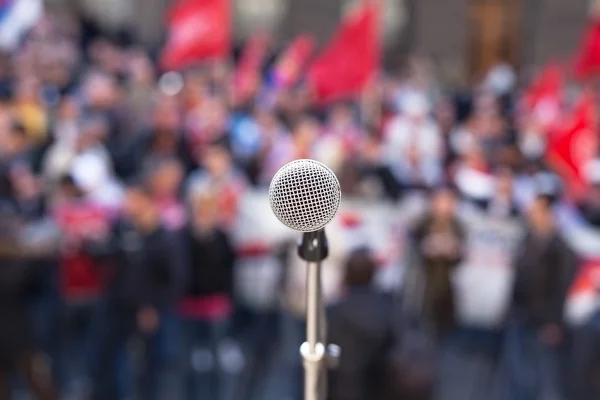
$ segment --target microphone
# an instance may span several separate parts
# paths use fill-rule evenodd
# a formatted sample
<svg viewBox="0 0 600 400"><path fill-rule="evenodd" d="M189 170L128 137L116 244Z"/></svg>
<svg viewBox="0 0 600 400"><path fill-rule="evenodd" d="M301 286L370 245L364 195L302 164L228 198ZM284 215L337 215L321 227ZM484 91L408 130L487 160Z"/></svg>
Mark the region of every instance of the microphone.
<svg viewBox="0 0 600 400"><path fill-rule="evenodd" d="M320 230L334 218L339 208L341 200L341 189L338 179L332 171L320 162L308 159L299 159L284 165L275 175L271 182L269 189L269 199L272 210L276 217L285 225L292 229L302 232L315 232Z"/></svg>
<svg viewBox="0 0 600 400"><path fill-rule="evenodd" d="M320 162L308 159L299 159L285 165L274 175L269 188L269 200L273 213L282 223L290 228L304 233L298 245L298 255L307 262L306 342L299 348L304 361L305 378L304 389L305 400L323 400L326 395L326 383L324 366L334 367L339 359L340 349L334 345L325 346L325 313L323 303L320 273L322 260L327 257L328 251L324 228L335 216L341 203L341 189L338 179L332 171Z"/></svg>

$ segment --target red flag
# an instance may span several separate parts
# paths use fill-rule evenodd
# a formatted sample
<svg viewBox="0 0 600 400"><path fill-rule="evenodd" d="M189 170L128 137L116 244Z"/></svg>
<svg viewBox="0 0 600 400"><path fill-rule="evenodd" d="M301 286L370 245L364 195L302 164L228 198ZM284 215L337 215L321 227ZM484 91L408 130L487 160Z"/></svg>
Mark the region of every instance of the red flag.
<svg viewBox="0 0 600 400"><path fill-rule="evenodd" d="M585 92L572 111L571 119L550 135L547 153L547 160L563 178L567 183L569 191L576 196L586 187L586 181L584 171L585 165L595 157L597 146L597 136L596 129L597 123L596 106L592 94Z"/></svg>
<svg viewBox="0 0 600 400"><path fill-rule="evenodd" d="M256 90L261 76L261 68L269 46L269 37L264 34L256 34L251 36L243 51L240 61L236 70L235 81L235 87L236 99L239 101L246 101Z"/></svg>
<svg viewBox="0 0 600 400"><path fill-rule="evenodd" d="M300 76L302 69L307 62L313 51L315 46L315 41L313 37L309 35L301 35L296 38L287 48L284 53L280 56L275 65L273 71L273 78L275 86L279 88L288 88L296 84Z"/></svg>
<svg viewBox="0 0 600 400"><path fill-rule="evenodd" d="M563 86L563 71L560 65L556 64L547 64L534 79L529 87L523 95L523 102L528 112L532 113L546 130L550 129L559 116L562 98L561 98Z"/></svg>
<svg viewBox="0 0 600 400"><path fill-rule="evenodd" d="M180 0L171 7L168 13L168 34L167 41L161 56L161 65L166 69L179 69L184 68L197 61L209 59L221 59L228 56L230 48L230 19L229 0Z"/></svg>
<svg viewBox="0 0 600 400"><path fill-rule="evenodd" d="M577 77L581 79L589 78L600 73L600 18L597 17L592 21L582 39L578 53L575 57L575 72Z"/></svg>
<svg viewBox="0 0 600 400"><path fill-rule="evenodd" d="M576 277L569 290L569 296L575 296L580 294L589 293L595 294L600 285L600 261L591 259L593 260L586 260L580 268Z"/></svg>
<svg viewBox="0 0 600 400"><path fill-rule="evenodd" d="M380 57L379 34L379 5L374 1L366 1L344 19L328 46L313 63L308 72L308 83L318 101L327 102L359 95L373 77L379 66Z"/></svg>
<svg viewBox="0 0 600 400"><path fill-rule="evenodd" d="M542 101L549 98L551 99L555 99L560 97L563 86L563 71L560 65L556 64L547 64L533 80L526 92L524 94L523 100L528 108L533 109Z"/></svg>

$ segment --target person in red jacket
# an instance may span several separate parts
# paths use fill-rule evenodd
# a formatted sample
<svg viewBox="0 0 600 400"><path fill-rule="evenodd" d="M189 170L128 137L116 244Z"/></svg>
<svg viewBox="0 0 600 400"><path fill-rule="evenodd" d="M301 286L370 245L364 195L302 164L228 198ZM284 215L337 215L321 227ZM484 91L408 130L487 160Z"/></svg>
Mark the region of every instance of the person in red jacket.
<svg viewBox="0 0 600 400"><path fill-rule="evenodd" d="M58 274L61 305L59 319L59 352L58 369L65 395L83 395L86 389L90 357L89 350L95 345L94 322L97 307L104 294L104 273L103 262L95 258L86 247L87 242L109 234L109 215L106 209L85 199L81 191L70 176L62 178L59 198L52 211L53 216L62 236L62 243Z"/></svg>

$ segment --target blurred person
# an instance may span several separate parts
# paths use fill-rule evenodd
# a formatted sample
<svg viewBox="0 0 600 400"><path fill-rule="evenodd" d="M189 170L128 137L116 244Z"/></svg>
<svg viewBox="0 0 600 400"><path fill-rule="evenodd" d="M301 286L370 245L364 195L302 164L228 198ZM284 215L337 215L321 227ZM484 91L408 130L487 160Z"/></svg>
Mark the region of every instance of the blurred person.
<svg viewBox="0 0 600 400"><path fill-rule="evenodd" d="M42 88L42 100L46 106L55 107L58 101L60 96L69 94L75 87L74 70L78 61L78 52L75 43L69 39L63 39L58 41L57 45L47 49L48 54L40 61L38 75L43 84Z"/></svg>
<svg viewBox="0 0 600 400"><path fill-rule="evenodd" d="M256 109L250 114L243 112L234 113L232 117L232 126L229 138L231 142L232 154L240 166L246 173L250 182L256 182L259 171L259 158L260 152L265 143L265 139L260 125L259 125L257 116L261 114L261 110Z"/></svg>
<svg viewBox="0 0 600 400"><path fill-rule="evenodd" d="M8 172L9 200L4 202L9 204L7 211L11 214L9 219L18 222L10 231L10 235L15 241L13 251L22 252L19 258L27 280L26 303L26 311L32 343L36 345L40 353L44 352L52 358L56 355L55 351L54 340L56 309L55 270L57 257L56 242L59 235L57 228L47 213L47 206L40 178L36 176L27 164L18 163L11 166ZM44 253L38 254L38 247Z"/></svg>
<svg viewBox="0 0 600 400"><path fill-rule="evenodd" d="M471 139L478 143L484 153L486 158L493 164L497 161L498 151L509 140L508 133L509 127L503 113L501 105L498 99L493 93L484 90L475 95L471 112L466 122L463 126L460 134Z"/></svg>
<svg viewBox="0 0 600 400"><path fill-rule="evenodd" d="M379 158L379 142L377 137L370 134L361 139L357 148L359 149L355 155L344 162L339 170L336 174L340 183L343 194L355 196L366 195L365 191L376 197L380 196L384 189L379 186L376 177L372 181L369 179L381 165ZM397 186L395 179L392 179L395 185ZM369 185L373 181L375 181L374 185Z"/></svg>
<svg viewBox="0 0 600 400"><path fill-rule="evenodd" d="M62 235L62 246L59 259L58 274L58 287L60 303L58 326L59 350L56 361L61 382L63 396L74 399L85 397L90 389L89 382L92 364L92 349L97 346L97 319L101 302L104 298L107 267L106 261L97 259L88 247L89 242L104 240L110 232L110 215L105 208L89 199L69 174L61 179L57 195L57 200L53 206L52 214Z"/></svg>
<svg viewBox="0 0 600 400"><path fill-rule="evenodd" d="M314 158L322 162L335 172L340 173L346 164L352 160L357 155L358 147L362 138L362 133L354 119L353 110L349 104L340 103L333 106L329 111L327 121L314 149Z"/></svg>
<svg viewBox="0 0 600 400"><path fill-rule="evenodd" d="M227 92L228 87L231 83L233 75L232 76L233 71L229 64L225 62L217 62L210 65L208 69L207 74L208 81L210 85L214 92L221 96Z"/></svg>
<svg viewBox="0 0 600 400"><path fill-rule="evenodd" d="M535 118L527 115L517 115L515 123L519 132L517 140L521 153L527 161L533 162L541 160L545 154L547 146L547 134L542 123Z"/></svg>
<svg viewBox="0 0 600 400"><path fill-rule="evenodd" d="M155 93L156 74L152 62L143 50L135 50L127 58L128 77L127 88L127 102L130 106L133 117L129 128L136 132L142 130L151 118L151 114L153 106L152 100Z"/></svg>
<svg viewBox="0 0 600 400"><path fill-rule="evenodd" d="M440 128L440 132L442 136L444 145L444 157L443 162L445 169L449 168L455 161L460 150L459 146L456 142L457 130L457 115L456 106L454 103L452 98L444 98L439 101L435 108L435 118Z"/></svg>
<svg viewBox="0 0 600 400"><path fill-rule="evenodd" d="M77 152L71 161L69 172L88 197L101 204L113 208L118 207L123 198L123 188L115 173L113 159L106 145L106 140L110 133L109 121L103 114L94 113L84 116L79 122L79 132L76 143Z"/></svg>
<svg viewBox="0 0 600 400"><path fill-rule="evenodd" d="M160 211L163 223L168 229L175 231L182 229L185 224L187 215L185 207L179 198L180 194L181 185L184 175L183 167L177 159L171 158L154 160L153 165L148 167L150 170L147 177L149 189Z"/></svg>
<svg viewBox="0 0 600 400"><path fill-rule="evenodd" d="M261 182L267 184L281 167L287 163L297 159L312 158L313 150L314 145L321 132L321 126L315 118L305 115L300 117L294 124L291 134L273 140L268 146L265 152Z"/></svg>
<svg viewBox="0 0 600 400"><path fill-rule="evenodd" d="M384 90L383 88L385 84L383 80L375 81L364 90L359 102L360 116L360 124L365 127L371 127L380 129L384 120Z"/></svg>
<svg viewBox="0 0 600 400"><path fill-rule="evenodd" d="M598 297L600 293L600 276L594 260L588 266L585 259L580 267L578 275L569 295L570 298L584 286L589 291L591 306L584 318L577 323L573 324L572 329L571 347L569 348L568 373L569 380L568 384L567 399L590 400L598 398L600 394L600 311L598 307Z"/></svg>
<svg viewBox="0 0 600 400"><path fill-rule="evenodd" d="M236 159L245 169L251 182L255 184L259 183L260 177L263 167L264 158L266 154L275 142L281 139L285 140L286 130L276 114L274 110L260 106L256 106L251 115L242 114L237 117L232 127L231 137L232 151Z"/></svg>
<svg viewBox="0 0 600 400"><path fill-rule="evenodd" d="M115 76L105 71L98 69L91 69L84 78L82 84L82 94L86 109L91 112L101 112L105 113L105 117L109 118L115 114L119 105L119 86Z"/></svg>
<svg viewBox="0 0 600 400"><path fill-rule="evenodd" d="M190 195L197 191L209 190L215 192L218 198L219 206L219 223L221 227L227 230L233 228L237 220L240 200L247 187L247 182L243 174L238 171L234 164L230 150L230 145L227 139L225 138L213 142L206 146L201 159L203 169L192 173L189 177L186 183L186 192Z"/></svg>
<svg viewBox="0 0 600 400"><path fill-rule="evenodd" d="M517 77L516 76L515 71L511 65L505 62L501 62L492 66L488 71L483 80L482 85L485 88L502 100L506 97L510 96L512 91L515 89L516 81Z"/></svg>
<svg viewBox="0 0 600 400"><path fill-rule="evenodd" d="M276 97L274 100L274 105L278 111L283 120L286 124L293 125L296 120L303 115L311 111L312 103L312 94L310 88L306 85L300 85L296 87L287 89L282 89L276 92Z"/></svg>
<svg viewBox="0 0 600 400"><path fill-rule="evenodd" d="M122 164L122 176L126 179L134 179L137 172L146 164L157 158L178 158L184 165L186 171L192 170L194 163L191 157L192 153L188 146L188 142L183 132L182 118L180 114L179 103L177 97L160 94L154 100L151 121L147 131L142 132L140 136L134 142L132 148L124 147L122 154L125 160Z"/></svg>
<svg viewBox="0 0 600 400"><path fill-rule="evenodd" d="M385 128L383 142L383 158L402 186L409 189L414 188L429 188L440 182L442 178L442 169L443 147L442 138L437 124L429 115L429 101L423 94L417 92L404 95L402 102L402 113L390 120Z"/></svg>
<svg viewBox="0 0 600 400"><path fill-rule="evenodd" d="M214 192L192 192L190 200L191 220L184 232L184 240L189 254L190 270L182 301L179 303L178 312L182 320L182 369L186 399L208 398L217 400L229 398L225 396L231 389L232 380L230 376L235 370L235 365L227 357L227 349L234 347L233 342L228 338L231 333L231 318L233 314L233 273L235 254L229 235L219 227L219 202ZM239 349L237 358L241 357Z"/></svg>
<svg viewBox="0 0 600 400"><path fill-rule="evenodd" d="M46 203L40 180L33 172L29 166L25 164L14 164L9 171L9 177L11 186L13 190L12 197L17 213L23 218L28 221L40 219L44 217L46 210Z"/></svg>
<svg viewBox="0 0 600 400"><path fill-rule="evenodd" d="M92 42L89 48L89 55L92 61L106 72L117 77L122 73L123 64L122 59L123 58L122 49L115 42L101 36Z"/></svg>
<svg viewBox="0 0 600 400"><path fill-rule="evenodd" d="M50 186L56 184L62 176L68 172L72 160L77 151L77 143L79 134L81 110L80 104L72 97L64 97L58 105L51 129L53 142L45 152L42 158L41 165L42 174Z"/></svg>
<svg viewBox="0 0 600 400"><path fill-rule="evenodd" d="M131 187L127 190L122 216L115 224L111 235L95 244L96 256L111 262L114 268L108 283L108 297L101 313L102 328L99 332L99 344L95 351L93 377L93 399L106 400L122 399L126 396L119 387L117 376L122 371L118 366L126 346L132 337L137 336L143 345L143 362L136 380L139 398L149 399L164 398L165 390L172 390L172 375L176 362L176 341L174 335L173 308L179 298L187 270L187 262L181 239L178 235L166 229L162 223L159 211L146 187L140 185Z"/></svg>
<svg viewBox="0 0 600 400"><path fill-rule="evenodd" d="M110 134L109 120L101 113L87 113L82 115L78 122L78 134L76 142L76 147L78 154L87 153L92 153L100 155L105 161L105 163L113 165L109 153L106 148L106 140Z"/></svg>
<svg viewBox="0 0 600 400"><path fill-rule="evenodd" d="M47 138L47 118L46 111L39 95L41 90L40 83L35 78L31 77L18 82L16 92L14 104L15 116L23 125L27 133L30 137L33 143L38 144L42 144Z"/></svg>
<svg viewBox="0 0 600 400"><path fill-rule="evenodd" d="M198 69L192 69L179 77L183 79L181 83L184 85L180 88L179 86L182 102L184 112L190 111L201 104L210 93L208 80L209 80L205 71Z"/></svg>
<svg viewBox="0 0 600 400"><path fill-rule="evenodd" d="M346 161L338 174L343 193L350 194L362 197L375 198L384 198L396 201L400 198L402 191L393 173L388 166L383 163L380 156L382 143L376 133L372 130L359 140L357 147L357 153Z"/></svg>
<svg viewBox="0 0 600 400"><path fill-rule="evenodd" d="M17 162L22 162L32 167L34 166L34 146L33 142L27 133L23 125L14 120L7 115L0 117L0 128L2 131L0 132L2 143L0 150L2 153L2 160L5 165Z"/></svg>
<svg viewBox="0 0 600 400"><path fill-rule="evenodd" d="M485 206L492 196L494 191L494 178L488 161L480 147L476 142L472 142L468 147L464 155L454 166L452 173L453 182L461 196L464 200L471 204L481 208L485 208Z"/></svg>
<svg viewBox="0 0 600 400"><path fill-rule="evenodd" d="M525 161L524 165L518 170L519 174L514 177L514 193L516 203L521 211L526 211L533 202L539 193L545 193L554 203L560 199L563 191L561 179L557 174L550 170L540 161Z"/></svg>
<svg viewBox="0 0 600 400"><path fill-rule="evenodd" d="M352 155L355 151L362 134L362 133L355 119L353 110L350 104L344 103L337 103L329 110L327 121L324 130L324 136L332 136L341 140L345 154Z"/></svg>
<svg viewBox="0 0 600 400"><path fill-rule="evenodd" d="M72 175L76 183L84 192L86 197L92 201L102 206L116 211L122 202L124 194L124 190L120 182L114 177L109 160L105 157L102 151L97 152L89 151L78 155L73 159L69 173Z"/></svg>
<svg viewBox="0 0 600 400"><path fill-rule="evenodd" d="M11 54L6 51L0 52L0 98L6 98L10 97L12 90L12 79L13 75Z"/></svg>
<svg viewBox="0 0 600 400"><path fill-rule="evenodd" d="M10 198L11 208L20 221L27 232L26 236L31 240L37 240L55 229L53 221L49 218L47 202L40 177L35 174L27 164L14 164L8 171L9 184L11 191ZM45 257L27 261L29 268L40 272L35 289L29 299L29 313L32 326L32 330L39 345L46 351L54 350L52 344L54 324L52 320L55 316L56 292L54 282L57 255L53 254Z"/></svg>
<svg viewBox="0 0 600 400"><path fill-rule="evenodd" d="M281 140L286 140L289 135L288 129L282 121L280 117L274 109L257 109L255 113L255 118L262 138L261 147L259 153L257 154L254 162L256 166L256 183L260 183L261 175L265 167L265 160L267 156L273 148L275 144Z"/></svg>
<svg viewBox="0 0 600 400"><path fill-rule="evenodd" d="M422 274L424 284L423 305L423 311L425 318L431 321L439 338L445 338L457 328L455 302L455 295L452 282L452 273L462 259L464 252L466 229L457 217L456 210L456 195L451 187L440 187L432 195L428 213L415 227L411 235L415 245L416 261L422 270Z"/></svg>
<svg viewBox="0 0 600 400"><path fill-rule="evenodd" d="M551 201L547 196L542 194L537 196L527 213L528 231L515 260L516 273L513 290L512 309L512 317L508 329L506 347L509 356L508 373L510 398L516 400L542 398L563 398L565 381L561 351L566 343L567 332L563 316L566 295L576 273L576 257L570 247L557 229Z"/></svg>
<svg viewBox="0 0 600 400"><path fill-rule="evenodd" d="M380 292L372 285L377 266L369 249L358 249L351 252L346 260L344 283L346 293L337 304L333 304L327 311L328 318L327 323L328 341L339 345L342 349L339 365L329 372L328 400L355 400L370 399L377 400L386 398L383 393L385 374L385 359L388 350L390 329L392 316L392 301L389 295Z"/></svg>
<svg viewBox="0 0 600 400"><path fill-rule="evenodd" d="M71 170L75 170L74 177L82 180L81 184L97 194L102 193L102 189L100 185L105 182L100 182L99 178L94 178L94 182L87 185L83 183L93 175L85 169L85 164L89 164L88 160L92 160L102 168L103 180L110 178L113 182L112 175L113 164L111 157L104 144L104 140L108 134L108 127L107 122L103 115L97 114L91 114L80 117L80 110L78 106L71 98L61 104L59 121L56 126L55 133L55 142L46 152L42 161L42 172L49 185L56 184L61 177L71 173ZM111 199L105 197L105 202Z"/></svg>
<svg viewBox="0 0 600 400"><path fill-rule="evenodd" d="M191 148L192 155L196 160L200 159L206 146L215 141L224 138L228 135L230 127L230 117L227 105L224 99L215 95L210 95L188 112L185 118L186 138Z"/></svg>
<svg viewBox="0 0 600 400"><path fill-rule="evenodd" d="M41 264L32 261L45 257L52 252L51 248L46 248L45 239L36 244L35 240L29 244L22 235L23 227L14 211L5 210L6 213L0 216L1 231L0 238L0 324L2 328L0 332L0 398L8 400L13 398L12 393L11 377L15 373L25 377L30 390L39 399L59 399L54 387L51 364L47 356L40 350L28 318L28 304L33 289L37 286L42 275L37 269Z"/></svg>
<svg viewBox="0 0 600 400"><path fill-rule="evenodd" d="M128 105L123 98L122 88L115 76L105 71L91 69L83 79L81 86L81 96L84 114L100 115L106 123L105 134L102 138L103 144L110 155L116 172L121 175L126 173L131 151L130 144L133 139L127 123L131 118Z"/></svg>
<svg viewBox="0 0 600 400"><path fill-rule="evenodd" d="M514 218L519 216L519 210L513 195L513 174L510 168L506 167L498 169L495 174L494 183L494 191L491 198L486 205L487 212L491 215L502 219L509 218Z"/></svg>
<svg viewBox="0 0 600 400"><path fill-rule="evenodd" d="M589 182L589 186L581 198L577 199L577 207L581 216L590 224L596 227L600 227L600 160L596 159L589 163L586 167L586 174Z"/></svg>

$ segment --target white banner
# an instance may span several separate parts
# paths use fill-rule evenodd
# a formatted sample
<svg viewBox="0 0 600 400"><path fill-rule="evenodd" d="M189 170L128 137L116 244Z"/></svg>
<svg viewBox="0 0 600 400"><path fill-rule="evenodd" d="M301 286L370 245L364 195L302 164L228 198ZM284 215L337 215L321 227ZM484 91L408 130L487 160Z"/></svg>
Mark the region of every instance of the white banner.
<svg viewBox="0 0 600 400"><path fill-rule="evenodd" d="M497 327L503 322L510 303L514 276L513 262L515 253L524 235L524 230L519 220L511 219L499 219L492 216L480 214L474 211L462 213L467 233L465 258L454 275L458 318L460 322L468 326L475 326L487 328Z"/></svg>
<svg viewBox="0 0 600 400"><path fill-rule="evenodd" d="M367 246L374 251L380 262L381 268L376 282L387 290L400 284L405 256L406 234L424 210L426 203L422 197L415 196L406 199L399 204L345 198L335 219L326 228L330 252L329 256L323 264L323 285L326 298L331 301L339 295L343 276L343 263L348 252L356 247ZM471 325L491 326L499 323L507 307L513 277L512 262L513 254L523 235L522 226L515 220L500 220L470 211L460 211L467 229L467 249L466 258L456 272L454 279L458 294L457 300L459 317L462 321ZM250 192L242 202L241 217L236 231L236 241L239 247L260 243L264 247L273 248L284 243L295 243L300 234L284 226L272 215L266 192ZM281 269L270 254L261 258L253 257L240 260L237 276L238 295L247 303L260 307L277 304ZM304 308L305 263L298 259L294 250L290 248L284 302L296 312L301 313Z"/></svg>
<svg viewBox="0 0 600 400"><path fill-rule="evenodd" d="M396 285L399 279L404 241L402 237L405 227L411 225L406 221L415 210L406 203L400 207L389 203L345 198L335 219L327 226L326 231L329 244L329 255L323 264L323 288L326 298L331 301L339 296L343 277L343 264L349 251L358 247L366 246L372 249L380 262L381 272L377 278L379 284L386 288ZM263 191L248 192L241 202L240 218L235 231L235 241L239 249L257 246L274 250L279 246L287 244L294 247L301 234L286 227L276 219L270 208L267 194ZM272 254L244 258L239 261L236 276L236 289L241 300L254 307L266 307L277 304L278 285L281 281L281 271ZM304 309L305 263L298 258L294 249L290 248L285 291L286 297L285 302L296 312L300 313ZM252 278L261 275L260 280Z"/></svg>

